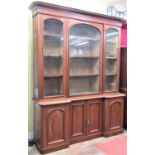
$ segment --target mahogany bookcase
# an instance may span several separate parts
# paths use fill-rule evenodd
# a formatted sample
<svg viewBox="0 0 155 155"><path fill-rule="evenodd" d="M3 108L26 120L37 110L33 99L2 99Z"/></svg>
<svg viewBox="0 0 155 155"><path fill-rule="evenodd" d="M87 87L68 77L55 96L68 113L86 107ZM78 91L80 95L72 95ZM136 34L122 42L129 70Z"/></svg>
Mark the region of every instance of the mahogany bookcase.
<svg viewBox="0 0 155 155"><path fill-rule="evenodd" d="M82 141L101 136L109 136L123 132L123 118L124 100L125 94L119 92L120 66L120 47L121 33L122 19L66 7L40 2L33 2L30 7L32 11L33 21L33 46L34 82L33 101L34 99L34 138L36 146L41 153L45 153L61 149L67 147L73 143Z"/></svg>

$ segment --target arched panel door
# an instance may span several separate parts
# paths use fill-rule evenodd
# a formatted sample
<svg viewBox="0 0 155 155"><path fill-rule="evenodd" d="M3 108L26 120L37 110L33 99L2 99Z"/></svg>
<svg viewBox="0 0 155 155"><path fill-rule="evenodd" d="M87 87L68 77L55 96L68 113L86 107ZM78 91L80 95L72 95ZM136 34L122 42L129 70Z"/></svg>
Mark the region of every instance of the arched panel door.
<svg viewBox="0 0 155 155"><path fill-rule="evenodd" d="M64 111L58 109L51 111L47 116L47 120L48 124L47 129L47 143L55 143L59 141L64 141L65 138L64 137L65 130L64 127L64 118L65 116Z"/></svg>
<svg viewBox="0 0 155 155"><path fill-rule="evenodd" d="M68 144L69 132L69 105L67 104L63 105L49 106L43 107L42 114L42 137L43 135L42 139L44 139L43 142L43 146L47 147L62 146L65 144Z"/></svg>
<svg viewBox="0 0 155 155"><path fill-rule="evenodd" d="M64 37L63 34L63 24L60 20L49 18L45 20L43 25L44 29L43 36L43 79L43 96L62 96L63 94L63 53L64 55L63 46Z"/></svg>
<svg viewBox="0 0 155 155"><path fill-rule="evenodd" d="M100 64L101 44L101 31L96 27L92 25L90 25L86 23L76 23L71 26L69 33L69 96L80 95L91 94L100 92Z"/></svg>
<svg viewBox="0 0 155 155"><path fill-rule="evenodd" d="M118 82L119 66L118 62L119 62L119 31L117 29L113 28L107 28L105 31L105 74L104 87L104 91L117 91L118 89Z"/></svg>
<svg viewBox="0 0 155 155"><path fill-rule="evenodd" d="M122 126L122 110L123 112L122 106L123 108L122 102L120 102L116 100L116 101L110 104L109 106L110 114L109 112L110 116L110 123L109 121L110 125L109 123L110 127L109 125L110 130L117 129L118 127L118 129L122 127L121 124Z"/></svg>

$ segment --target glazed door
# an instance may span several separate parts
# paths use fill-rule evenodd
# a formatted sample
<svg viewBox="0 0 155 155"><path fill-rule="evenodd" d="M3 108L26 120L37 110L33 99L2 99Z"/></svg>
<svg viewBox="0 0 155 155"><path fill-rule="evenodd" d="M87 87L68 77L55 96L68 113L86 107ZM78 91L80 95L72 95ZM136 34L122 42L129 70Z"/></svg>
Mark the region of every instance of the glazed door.
<svg viewBox="0 0 155 155"><path fill-rule="evenodd" d="M103 83L104 91L107 92L114 91L118 91L119 89L119 77L120 59L120 28L114 27L107 25L105 25L104 28L104 38L105 44L104 48L105 54L104 77L104 85Z"/></svg>
<svg viewBox="0 0 155 155"><path fill-rule="evenodd" d="M91 101L87 101L86 105L87 103L87 135L94 135L100 133L101 133L101 117L102 111L101 113L102 107L102 101L100 100L89 100Z"/></svg>
<svg viewBox="0 0 155 155"><path fill-rule="evenodd" d="M44 107L43 110L43 119L42 123L43 123L42 127L43 133L43 143L44 147L53 147L68 145L69 137L69 105L67 104L65 105L57 105L48 107Z"/></svg>
<svg viewBox="0 0 155 155"><path fill-rule="evenodd" d="M69 77L68 82L69 80L69 96L82 95L99 93L103 89L99 86L102 86L101 81L101 75L102 77L101 71L102 71L101 67L102 43L101 45L102 39L102 25L98 24L95 24L81 21L73 20L69 20L69 49L68 47L69 53L68 52L69 62L69 71L68 73Z"/></svg>
<svg viewBox="0 0 155 155"><path fill-rule="evenodd" d="M84 101L75 101L77 102L73 102L70 107L71 108L70 111L71 112L70 115L71 131L71 140L79 140L85 137L86 135L86 105Z"/></svg>
<svg viewBox="0 0 155 155"><path fill-rule="evenodd" d="M66 67L64 59L66 59L65 54L66 37L65 29L66 23L65 19L60 18L46 15L40 15L39 22L41 28L42 26L42 28L39 33L40 44L39 45L39 53L38 57L39 61L39 81L40 97L52 97L65 96L65 86L64 88L65 82L65 78L66 76L64 70L66 70Z"/></svg>

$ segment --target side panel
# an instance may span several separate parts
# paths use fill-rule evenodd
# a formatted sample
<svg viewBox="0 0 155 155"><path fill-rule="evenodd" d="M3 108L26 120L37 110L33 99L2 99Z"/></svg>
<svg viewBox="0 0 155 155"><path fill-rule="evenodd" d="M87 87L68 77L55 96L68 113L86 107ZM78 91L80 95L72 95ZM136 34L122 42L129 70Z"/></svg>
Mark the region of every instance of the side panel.
<svg viewBox="0 0 155 155"><path fill-rule="evenodd" d="M34 138L35 144L39 147L43 146L42 145L41 134L41 109L40 105L36 102L34 102Z"/></svg>
<svg viewBox="0 0 155 155"><path fill-rule="evenodd" d="M35 16L33 20L33 98L38 98L38 29L39 29L37 25L38 25L38 16Z"/></svg>

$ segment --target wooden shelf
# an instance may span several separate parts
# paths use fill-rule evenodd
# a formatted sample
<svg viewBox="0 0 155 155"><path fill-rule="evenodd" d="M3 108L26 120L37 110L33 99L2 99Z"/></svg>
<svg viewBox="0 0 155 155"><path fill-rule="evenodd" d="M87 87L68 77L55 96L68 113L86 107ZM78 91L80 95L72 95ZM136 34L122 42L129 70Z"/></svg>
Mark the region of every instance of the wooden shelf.
<svg viewBox="0 0 155 155"><path fill-rule="evenodd" d="M77 59L75 58L80 59L98 59L100 57L98 56L73 56L75 57L70 57L70 59Z"/></svg>
<svg viewBox="0 0 155 155"><path fill-rule="evenodd" d="M44 78L62 78L62 75L44 75Z"/></svg>
<svg viewBox="0 0 155 155"><path fill-rule="evenodd" d="M117 57L106 57L106 59L115 60L117 60Z"/></svg>
<svg viewBox="0 0 155 155"><path fill-rule="evenodd" d="M51 33L45 32L44 32L44 36L56 37L60 38L64 35Z"/></svg>
<svg viewBox="0 0 155 155"><path fill-rule="evenodd" d="M109 76L114 76L118 74L116 73L107 73L104 75Z"/></svg>
<svg viewBox="0 0 155 155"><path fill-rule="evenodd" d="M55 56L48 54L44 54L44 57L49 57L55 59L62 59L62 56Z"/></svg>
<svg viewBox="0 0 155 155"><path fill-rule="evenodd" d="M78 77L83 78L84 77L88 77L99 76L99 74L87 74L85 75L70 75L70 77L76 77L74 78Z"/></svg>

